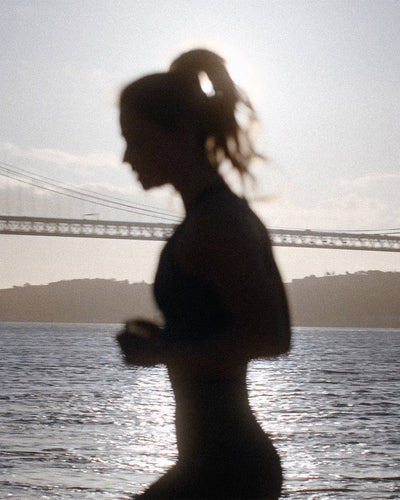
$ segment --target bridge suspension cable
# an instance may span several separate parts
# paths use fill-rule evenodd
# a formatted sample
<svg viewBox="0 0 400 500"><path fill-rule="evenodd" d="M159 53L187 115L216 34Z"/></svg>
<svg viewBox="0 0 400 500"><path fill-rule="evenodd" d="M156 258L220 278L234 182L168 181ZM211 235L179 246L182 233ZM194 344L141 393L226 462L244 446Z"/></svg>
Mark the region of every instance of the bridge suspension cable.
<svg viewBox="0 0 400 500"><path fill-rule="evenodd" d="M41 217L0 215L0 234L12 234L44 236L57 236L163 240L169 237L182 218L172 214L163 209L137 204L131 204L124 200L115 196L105 195L95 191L83 188L77 188L69 184L13 166L0 160L0 175L18 182L60 195L127 213L132 213L167 221L158 223L105 220L90 221L86 219L66 218L51 218ZM400 252L400 228L394 228L383 230L360 230L346 231L270 228L270 232L273 245L284 246L364 250L387 251Z"/></svg>
<svg viewBox="0 0 400 500"><path fill-rule="evenodd" d="M125 213L133 213L139 215L144 215L174 223L179 222L182 218L162 209L140 204L132 204L118 197L108 195L104 195L95 191L83 188L77 188L71 185L57 181L51 178L28 171L0 161L0 175L21 183L46 191L82 201L93 203L96 205L121 211Z"/></svg>

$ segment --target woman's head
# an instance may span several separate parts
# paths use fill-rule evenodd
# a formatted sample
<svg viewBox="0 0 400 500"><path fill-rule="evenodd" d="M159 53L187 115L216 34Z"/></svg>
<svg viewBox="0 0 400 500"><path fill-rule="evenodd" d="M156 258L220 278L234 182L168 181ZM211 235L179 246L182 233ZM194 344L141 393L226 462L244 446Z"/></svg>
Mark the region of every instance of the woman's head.
<svg viewBox="0 0 400 500"><path fill-rule="evenodd" d="M239 125L237 116L238 108L246 112L251 122L255 117L252 106L245 96L240 92L232 80L225 66L225 61L215 53L202 49L196 49L183 54L173 61L168 72L149 75L134 82L124 89L120 97L121 119L126 128L130 121L139 119L149 121L168 133L177 133L181 130L190 130L194 136L198 146L216 168L226 159L242 174L246 174L250 162L256 155L249 134L249 129ZM209 93L203 90L202 83L205 79L209 83Z"/></svg>

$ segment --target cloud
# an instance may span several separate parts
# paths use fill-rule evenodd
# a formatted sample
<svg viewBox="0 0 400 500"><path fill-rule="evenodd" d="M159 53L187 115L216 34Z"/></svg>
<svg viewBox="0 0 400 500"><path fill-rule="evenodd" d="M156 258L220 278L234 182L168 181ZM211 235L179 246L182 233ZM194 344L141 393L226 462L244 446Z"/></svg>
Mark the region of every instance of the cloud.
<svg viewBox="0 0 400 500"><path fill-rule="evenodd" d="M283 174L274 187L271 179L272 175L266 169L259 185L273 187L265 193L264 200L256 193L252 204L255 210L270 227L282 227L318 229L368 230L398 227L400 218L399 191L400 193L400 173L384 173L378 172L353 178L339 178L330 187L329 193L322 189L320 198L310 197L306 191L303 197L294 195ZM108 152L95 152L79 155L58 149L44 148L21 148L11 143L0 143L0 150L5 158L10 158L10 163L17 158L24 158L28 162L65 167L64 176L69 184L73 178L75 187L101 192L104 197L115 196L135 203L162 208L178 215L182 215L182 208L177 196L173 196L170 188L144 193L138 184L127 170L121 169L121 160L115 154ZM105 168L97 178L103 182L90 182L92 170L99 167ZM47 195L41 194L41 198L58 196L48 191ZM4 181L5 188L10 187L12 181ZM287 190L280 186L286 184Z"/></svg>
<svg viewBox="0 0 400 500"><path fill-rule="evenodd" d="M3 174L0 164L0 213L11 215L23 215L68 218L79 218L88 213L95 214L98 219L134 221L153 221L176 222L183 214L181 204L177 204L177 198L169 186L146 194L137 182L130 182L123 185L105 181L97 182L63 182L42 180L34 177L17 175L11 178ZM8 173L6 165L3 173ZM10 148L15 152L15 147Z"/></svg>
<svg viewBox="0 0 400 500"><path fill-rule="evenodd" d="M353 178L354 179L345 178L341 178L336 181L337 186L349 190L375 190L378 188L390 188L394 184L400 188L400 173L373 173L375 174L370 174Z"/></svg>
<svg viewBox="0 0 400 500"><path fill-rule="evenodd" d="M353 179L344 178L338 179L334 188L338 197L342 197L347 198L352 197L361 199L360 203L364 200L375 200L377 207L382 206L392 213L392 217L398 221L400 218L400 200L399 196L400 190L400 173L384 173L378 172L370 174L353 178Z"/></svg>
<svg viewBox="0 0 400 500"><path fill-rule="evenodd" d="M54 149L42 148L44 149L31 149L28 154L31 158L61 165L72 165L86 167L113 166L120 166L121 160L115 154L107 152L98 152L81 155L77 155Z"/></svg>
<svg viewBox="0 0 400 500"><path fill-rule="evenodd" d="M4 153L9 154L13 156L20 156L22 153L22 149L12 143L8 142L1 142L0 145L0 150Z"/></svg>
<svg viewBox="0 0 400 500"><path fill-rule="evenodd" d="M326 198L316 202L312 207L293 202L287 198L282 198L265 203L254 203L254 209L270 227L286 227L290 228L340 230L377 230L398 227L399 221L399 212L394 210L391 202L380 197L374 196L367 196L353 192L349 192L339 196Z"/></svg>
<svg viewBox="0 0 400 500"><path fill-rule="evenodd" d="M276 227L303 228L315 229L372 230L389 229L399 226L400 214L400 174L378 172L352 178L342 178L335 180L328 193L321 189L321 198L311 198L306 192L303 200L290 195L290 191L281 193L280 197L275 200L273 198L265 203L254 203L254 208L260 216L269 226Z"/></svg>
<svg viewBox="0 0 400 500"><path fill-rule="evenodd" d="M51 163L57 165L71 165L83 167L91 167L108 166L113 167L121 165L121 159L113 153L107 152L96 152L79 155L57 149L45 148L30 148L24 149L8 142L4 142L0 144L1 150L17 158L24 158L24 159Z"/></svg>

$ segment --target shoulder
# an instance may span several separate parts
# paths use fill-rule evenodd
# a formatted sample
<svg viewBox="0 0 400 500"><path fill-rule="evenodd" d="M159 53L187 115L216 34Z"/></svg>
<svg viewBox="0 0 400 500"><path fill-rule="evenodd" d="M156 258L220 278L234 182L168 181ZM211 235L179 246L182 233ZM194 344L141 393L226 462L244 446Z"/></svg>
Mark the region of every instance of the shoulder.
<svg viewBox="0 0 400 500"><path fill-rule="evenodd" d="M199 265L198 264L222 266L238 264L245 258L252 258L253 262L269 251L270 245L267 229L250 208L247 202L228 190L217 197L206 202L187 218L180 232L178 245L176 246L177 258L186 268Z"/></svg>

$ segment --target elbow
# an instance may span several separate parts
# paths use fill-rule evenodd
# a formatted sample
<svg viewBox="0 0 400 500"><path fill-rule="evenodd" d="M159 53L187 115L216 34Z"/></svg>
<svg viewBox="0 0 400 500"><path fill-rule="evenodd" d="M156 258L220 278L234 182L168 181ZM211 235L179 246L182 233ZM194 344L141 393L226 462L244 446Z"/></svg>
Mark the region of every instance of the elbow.
<svg viewBox="0 0 400 500"><path fill-rule="evenodd" d="M265 330L259 334L252 337L251 348L248 344L248 351L249 359L266 358L273 358L290 353L291 341L290 329L286 331L271 332L267 334Z"/></svg>
<svg viewBox="0 0 400 500"><path fill-rule="evenodd" d="M271 332L268 336L269 341L266 342L270 351L269 356L272 357L276 357L290 353L291 343L291 329L289 324L282 328L278 328Z"/></svg>
<svg viewBox="0 0 400 500"><path fill-rule="evenodd" d="M274 329L274 337L276 341L276 354L277 356L289 353L291 346L291 327L290 314L288 308L285 308L284 312L280 314L275 320Z"/></svg>
<svg viewBox="0 0 400 500"><path fill-rule="evenodd" d="M289 313L287 313L276 329L277 343L277 355L281 355L289 353L291 346L291 325L290 320Z"/></svg>
<svg viewBox="0 0 400 500"><path fill-rule="evenodd" d="M279 340L276 345L276 351L275 355L278 356L282 355L287 354L290 352L291 344L291 338L290 329L287 334L283 335L279 338Z"/></svg>

